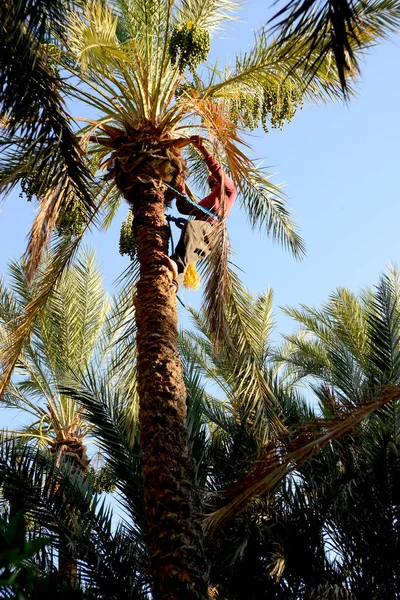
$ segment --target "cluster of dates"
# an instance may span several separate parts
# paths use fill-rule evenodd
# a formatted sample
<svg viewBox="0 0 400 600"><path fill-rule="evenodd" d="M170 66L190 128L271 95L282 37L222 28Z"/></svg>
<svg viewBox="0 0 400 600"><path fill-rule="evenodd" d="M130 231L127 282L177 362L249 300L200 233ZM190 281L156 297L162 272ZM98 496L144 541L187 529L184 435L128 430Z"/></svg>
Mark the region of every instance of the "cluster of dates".
<svg viewBox="0 0 400 600"><path fill-rule="evenodd" d="M188 21L174 27L169 43L169 52L172 65L177 64L180 72L182 74L186 68L194 72L199 65L206 60L210 49L210 33L205 29L198 26L191 21Z"/></svg>

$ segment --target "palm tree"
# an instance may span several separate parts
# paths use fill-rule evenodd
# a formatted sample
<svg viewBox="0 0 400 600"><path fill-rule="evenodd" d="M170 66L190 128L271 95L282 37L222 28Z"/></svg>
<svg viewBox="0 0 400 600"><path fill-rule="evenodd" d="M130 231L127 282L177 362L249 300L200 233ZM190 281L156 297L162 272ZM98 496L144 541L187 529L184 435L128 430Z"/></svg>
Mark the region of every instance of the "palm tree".
<svg viewBox="0 0 400 600"><path fill-rule="evenodd" d="M394 399L367 419L352 432L333 443L331 455L320 463L320 485L328 507L326 526L332 551L336 554L341 576L356 597L375 598L391 597L399 593L398 530L397 517L400 501L396 482L399 476L399 440L398 429L399 417L398 398ZM397 269L391 268L380 279L375 289L364 289L358 296L347 289L339 288L320 309L304 306L300 309L290 308L286 310L301 326L300 332L289 336L281 354L288 365L288 373L295 378L312 378L321 409L327 418L359 403L367 402L380 388L390 385L399 392L400 277Z"/></svg>
<svg viewBox="0 0 400 600"><path fill-rule="evenodd" d="M70 268L54 289L51 297L37 320L30 340L20 355L14 378L7 387L1 399L3 406L32 415L33 421L13 434L50 450L59 459L64 454L73 457L84 470L89 464L85 441L90 429L83 416L80 407L60 390L71 379L81 377L92 361L99 360L98 353L111 304L103 288L101 275L95 263L94 252L85 252ZM35 292L27 282L26 271L20 262L12 262L9 269L10 281L8 287L2 281L0 289L0 325L2 348L7 346L11 327Z"/></svg>
<svg viewBox="0 0 400 600"><path fill-rule="evenodd" d="M100 167L107 172L98 182L99 195L97 207L106 209L105 223L109 222L123 196L133 211L140 271L136 302L138 391L140 400L140 437L143 454L143 474L154 576L154 598L205 598L207 593L207 567L202 546L201 506L186 428L186 396L177 349L177 309L169 273L162 260L168 249L168 233L164 212L170 200L166 185L174 187L187 176L182 148L189 143L191 133L199 133L230 172L241 190L241 202L254 226L264 227L297 255L301 255L303 247L282 200L268 181L267 175L255 167L240 148L242 130L262 123L278 125L291 118L298 102L304 70L298 59L309 49L302 38L292 47L290 57L268 40L265 30L257 35L252 52L237 57L234 66L219 72L217 67L196 72L199 63L206 59L210 36L232 18L237 5L226 1L205 5L202 1L166 3L150 0L117 0L108 5L104 2L91 2L85 10L69 14L69 40L57 57L62 68L75 79L65 79L63 89L70 97L80 99L93 108L97 116L78 133L94 174L99 174ZM67 210L59 204L57 190L39 199L39 210L28 248L28 271L32 272L38 262L41 250L55 224L65 234L58 243L58 255L50 275L43 275L37 294L26 308L4 360L4 382L8 378L37 313L49 296L52 286L70 260L80 240L79 220L85 230L90 225L83 215L79 200L70 195ZM231 284L223 260L227 255L226 236L222 227L221 244L218 255L211 262L215 269L207 284L205 304L221 338L224 313L221 308L230 294ZM328 60L320 64L303 95L304 99L316 100L340 97L340 80ZM27 185L35 192L36 180L26 171ZM361 26L360 33L368 43L372 34ZM185 154L195 165L200 163L194 152Z"/></svg>
<svg viewBox="0 0 400 600"><path fill-rule="evenodd" d="M0 441L0 475L3 486L7 489L8 498L23 514L28 522L27 534L29 546L37 549L43 546L41 540L46 539L46 548L31 565L35 573L40 574L40 580L31 583L29 598L49 597L57 593L57 597L98 600L115 600L124 597L134 600L149 600L149 565L147 549L135 526L126 519L116 525L111 510L103 499L96 494L86 475L78 472L65 461L57 465L55 458L40 448L19 444L16 440L2 434ZM78 559L79 579L73 587L58 576L56 570L59 538L67 539L73 554ZM4 497L0 497L0 509L9 519L9 510Z"/></svg>
<svg viewBox="0 0 400 600"><path fill-rule="evenodd" d="M7 387L0 402L9 409L16 409L25 416L29 414L33 418L30 424L8 433L13 437L48 450L54 456L57 466L66 461L80 473L88 473L89 463L86 446L91 427L85 418L80 407L68 392L63 391L66 385L78 385L90 367L104 368L104 361L111 363L108 370L112 371L115 354L110 347L116 332L112 327L118 328L132 309L125 304L123 294L112 303L105 292L99 270L95 263L94 253L87 251L75 262L58 283L44 309L37 320L30 339L20 355L14 378ZM26 271L20 263L13 262L10 266L10 283L8 287L0 283L0 334L2 347L7 347L11 327L35 292L27 282ZM76 577L76 561L67 552L65 539L60 539L60 570L69 582Z"/></svg>

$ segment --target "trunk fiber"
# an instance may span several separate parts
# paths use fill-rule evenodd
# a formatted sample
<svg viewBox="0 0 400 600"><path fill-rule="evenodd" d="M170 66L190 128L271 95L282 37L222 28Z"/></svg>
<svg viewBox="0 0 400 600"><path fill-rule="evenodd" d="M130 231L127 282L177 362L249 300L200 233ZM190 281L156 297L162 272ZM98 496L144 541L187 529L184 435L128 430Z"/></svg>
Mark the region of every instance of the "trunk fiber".
<svg viewBox="0 0 400 600"><path fill-rule="evenodd" d="M196 482L196 472L194 462L191 457L189 440L186 425L186 394L177 347L177 301L169 272L162 262L162 255L168 254L168 231L164 213L164 193L151 184L142 184L139 191L140 203L137 212L137 253L140 264L140 280L137 286L136 316L137 324L138 374L140 437L143 456L143 475L154 583L152 593L155 600L207 600L208 567L203 547L203 534L201 522L201 505Z"/></svg>
<svg viewBox="0 0 400 600"><path fill-rule="evenodd" d="M60 439L56 440L50 449L53 455L57 456L56 462L59 467L61 460L69 460L71 465L80 473L86 472L90 461L88 461L85 444L75 438L70 440ZM67 585L71 587L77 586L78 582L78 557L71 551L67 537L62 533L60 533L58 542L59 566L59 573L62 581ZM63 502L65 502L65 493L59 491L62 495Z"/></svg>

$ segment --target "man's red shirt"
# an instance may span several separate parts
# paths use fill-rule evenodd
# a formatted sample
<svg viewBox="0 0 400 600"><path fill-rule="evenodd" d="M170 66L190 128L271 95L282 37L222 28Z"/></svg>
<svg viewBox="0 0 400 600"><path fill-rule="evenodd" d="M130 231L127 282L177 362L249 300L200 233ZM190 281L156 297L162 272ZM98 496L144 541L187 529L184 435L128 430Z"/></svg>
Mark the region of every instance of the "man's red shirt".
<svg viewBox="0 0 400 600"><path fill-rule="evenodd" d="M209 195L208 195L199 202L199 205L215 213L217 218L222 219L227 217L234 203L237 193L235 185L230 177L229 178L223 170L219 162L211 155L207 154L204 159L212 177L217 181L217 184ZM194 215L197 220L214 220L210 216L194 207L188 202L184 198L178 197L176 201L177 208L180 213ZM185 187L183 184L178 191L185 195Z"/></svg>

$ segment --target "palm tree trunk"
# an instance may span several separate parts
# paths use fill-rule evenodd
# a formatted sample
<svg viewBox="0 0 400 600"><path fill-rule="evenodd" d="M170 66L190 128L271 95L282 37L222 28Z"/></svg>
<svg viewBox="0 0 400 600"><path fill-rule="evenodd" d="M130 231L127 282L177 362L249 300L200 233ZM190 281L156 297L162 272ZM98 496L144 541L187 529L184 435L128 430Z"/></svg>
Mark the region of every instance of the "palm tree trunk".
<svg viewBox="0 0 400 600"><path fill-rule="evenodd" d="M58 542L59 562L59 575L63 583L71 587L75 587L78 582L78 570L77 557L72 555L68 548L68 541L64 535L60 534Z"/></svg>
<svg viewBox="0 0 400 600"><path fill-rule="evenodd" d="M57 439L50 449L53 455L57 454L56 463L59 468L61 460L68 458L71 463L79 473L86 473L90 462L87 456L86 448L83 443L75 439L68 440L62 439ZM71 587L77 586L78 582L78 558L69 547L69 543L67 537L60 531L58 542L59 573L62 581L67 585ZM65 501L65 497L62 491L63 502Z"/></svg>
<svg viewBox="0 0 400 600"><path fill-rule="evenodd" d="M143 455L143 472L147 518L149 526L149 543L151 554L154 580L152 593L155 600L207 600L208 567L204 552L200 497L196 484L196 472L194 462L191 457L189 440L186 425L186 394L177 347L177 326L178 322L175 292L167 269L162 262L162 256L168 252L168 231L164 213L164 193L151 184L140 184L140 204L136 210L137 233L137 253L140 264L140 280L137 286L137 298L136 309L138 358L137 363L139 399L140 438Z"/></svg>

